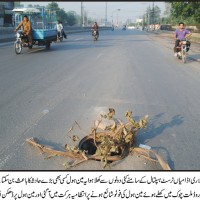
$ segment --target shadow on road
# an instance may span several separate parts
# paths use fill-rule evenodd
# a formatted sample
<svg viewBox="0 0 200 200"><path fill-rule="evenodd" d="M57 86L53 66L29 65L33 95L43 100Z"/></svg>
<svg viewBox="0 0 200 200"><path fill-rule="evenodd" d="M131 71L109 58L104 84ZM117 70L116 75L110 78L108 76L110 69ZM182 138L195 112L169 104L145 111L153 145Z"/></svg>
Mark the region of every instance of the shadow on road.
<svg viewBox="0 0 200 200"><path fill-rule="evenodd" d="M110 46L112 45L108 45L96 44L99 42L97 42L94 47L94 43L91 42L90 44L76 44L72 43L74 44L69 44L56 46L52 46L51 49L39 48L37 48L37 47L30 50L24 51L23 53L33 54L36 53L43 53L54 52L54 51L56 52L61 51L76 50L90 48L105 48Z"/></svg>
<svg viewBox="0 0 200 200"><path fill-rule="evenodd" d="M158 126L155 125L156 122L157 124L158 119L162 117L164 114L165 113L161 113L157 115L156 114L154 118L151 118L148 126L148 130L146 132L143 136L143 139L147 140L147 141L163 133L164 130L168 128L173 128L171 127L177 126L183 123L183 117L179 115L174 116L171 120L171 121L164 123L162 123Z"/></svg>
<svg viewBox="0 0 200 200"><path fill-rule="evenodd" d="M188 59L192 61L196 60L200 60L200 54L191 54L193 55L189 55L188 58Z"/></svg>
<svg viewBox="0 0 200 200"><path fill-rule="evenodd" d="M168 164L172 170L175 170L174 161L173 162L168 151L166 148L160 146L158 147L153 147L152 149L159 154L161 154L158 152L162 151L162 154L165 155L165 158Z"/></svg>
<svg viewBox="0 0 200 200"><path fill-rule="evenodd" d="M44 145L42 146L47 146L55 150L60 151L65 151L65 147L64 149L63 144L50 141L51 140L47 140L43 138L39 138L41 139L38 139L38 143Z"/></svg>
<svg viewBox="0 0 200 200"><path fill-rule="evenodd" d="M140 143L144 144L146 143L153 138L157 136L162 134L165 129L170 128L181 125L184 121L183 117L180 115L176 115L168 122L164 123L160 123L160 125L157 125L159 120L164 114L165 113L161 113L157 115L150 119L149 124L146 131L144 133L140 134L138 134L137 139L137 143L140 144ZM158 153L163 150L166 155L166 158L168 163L172 170L173 168L174 170L174 162L171 160L170 155L167 149L163 147L152 147L152 149L156 150Z"/></svg>

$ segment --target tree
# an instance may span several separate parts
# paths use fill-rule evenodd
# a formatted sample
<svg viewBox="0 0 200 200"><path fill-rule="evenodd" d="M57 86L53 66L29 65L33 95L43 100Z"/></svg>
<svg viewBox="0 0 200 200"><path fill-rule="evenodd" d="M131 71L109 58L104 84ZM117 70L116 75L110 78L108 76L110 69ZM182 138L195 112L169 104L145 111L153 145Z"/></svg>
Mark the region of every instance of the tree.
<svg viewBox="0 0 200 200"><path fill-rule="evenodd" d="M150 8L150 6L147 8L146 13L144 17L145 18L147 19L147 23L149 19L149 24L156 24L160 23L161 13L161 9L156 5L153 10L153 8Z"/></svg>
<svg viewBox="0 0 200 200"><path fill-rule="evenodd" d="M21 7L24 7L24 5L19 2L14 2L14 7L19 7L17 8Z"/></svg>
<svg viewBox="0 0 200 200"><path fill-rule="evenodd" d="M78 22L77 18L78 19L75 11L71 11L67 12L67 21L70 26L71 26L77 23Z"/></svg>
<svg viewBox="0 0 200 200"><path fill-rule="evenodd" d="M161 13L161 9L156 5L154 8L153 10L152 8L152 10L153 24L157 24L161 22L160 21L161 15L160 17Z"/></svg>
<svg viewBox="0 0 200 200"><path fill-rule="evenodd" d="M200 2L194 1L189 1L187 2L171 2L171 15L173 19L173 21L177 23L178 22L183 21L187 23L194 24L200 24Z"/></svg>
<svg viewBox="0 0 200 200"><path fill-rule="evenodd" d="M31 7L32 9L33 5L32 4L28 4L27 8L28 7Z"/></svg>
<svg viewBox="0 0 200 200"><path fill-rule="evenodd" d="M55 11L57 16L57 20L59 20L63 22L64 23L68 22L67 21L67 13L63 10L65 9L60 9L58 3L54 2L49 3L46 7L46 9L51 11L51 12Z"/></svg>
<svg viewBox="0 0 200 200"><path fill-rule="evenodd" d="M20 2L14 2L14 7L20 7Z"/></svg>
<svg viewBox="0 0 200 200"><path fill-rule="evenodd" d="M54 2L49 3L46 7L46 9L53 10L51 11L56 11L56 12L60 10L59 5L58 7L58 3Z"/></svg>
<svg viewBox="0 0 200 200"><path fill-rule="evenodd" d="M43 7L38 4L36 4L35 6L34 4L34 8L40 8Z"/></svg>
<svg viewBox="0 0 200 200"><path fill-rule="evenodd" d="M65 23L69 20L67 20L68 17L67 13L63 10L65 9L60 9L57 13L57 19Z"/></svg>
<svg viewBox="0 0 200 200"><path fill-rule="evenodd" d="M165 2L165 9L164 14L163 12L164 17L169 17L171 13L171 3L169 2Z"/></svg>
<svg viewBox="0 0 200 200"><path fill-rule="evenodd" d="M163 15L163 17L161 19L161 24L171 24L171 2L165 2L165 9Z"/></svg>

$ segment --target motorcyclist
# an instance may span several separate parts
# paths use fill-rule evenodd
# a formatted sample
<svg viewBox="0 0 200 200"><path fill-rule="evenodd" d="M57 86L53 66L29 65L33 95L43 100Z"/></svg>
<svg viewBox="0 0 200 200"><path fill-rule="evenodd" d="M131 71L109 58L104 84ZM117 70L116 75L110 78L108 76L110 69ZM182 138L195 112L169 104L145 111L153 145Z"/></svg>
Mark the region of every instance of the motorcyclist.
<svg viewBox="0 0 200 200"><path fill-rule="evenodd" d="M94 29L99 37L99 27L96 21L95 21L92 27L92 31L94 31Z"/></svg>
<svg viewBox="0 0 200 200"><path fill-rule="evenodd" d="M190 37L192 34L189 30L185 29L185 24L182 22L179 23L179 28L177 29L176 30L174 34L175 43L174 52L174 56L177 56L178 48L176 47L178 47L181 40L185 38ZM190 43L187 45L190 46Z"/></svg>
<svg viewBox="0 0 200 200"><path fill-rule="evenodd" d="M58 37L61 37L63 28L62 24L58 19L57 24L57 31Z"/></svg>
<svg viewBox="0 0 200 200"><path fill-rule="evenodd" d="M28 18L27 15L24 15L23 20L14 30L15 32L22 26L23 26L23 30L24 34L28 37L29 45L30 46L32 46L32 28L31 23Z"/></svg>
<svg viewBox="0 0 200 200"><path fill-rule="evenodd" d="M60 22L62 26L62 31L61 29L62 34L66 40L67 38L67 36L64 30L64 28L62 22L60 20Z"/></svg>

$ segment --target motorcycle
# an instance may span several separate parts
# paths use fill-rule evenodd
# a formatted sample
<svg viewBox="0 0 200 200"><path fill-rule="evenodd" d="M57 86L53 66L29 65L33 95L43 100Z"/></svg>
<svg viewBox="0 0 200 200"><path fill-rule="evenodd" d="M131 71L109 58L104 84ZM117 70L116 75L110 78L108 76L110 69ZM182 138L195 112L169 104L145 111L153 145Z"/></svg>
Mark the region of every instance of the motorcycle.
<svg viewBox="0 0 200 200"><path fill-rule="evenodd" d="M178 46L177 47L178 50L177 55L178 59L180 59L184 62L182 63L186 63L187 55L188 50L189 52L190 45L190 41L185 38L180 41Z"/></svg>
<svg viewBox="0 0 200 200"><path fill-rule="evenodd" d="M20 54L22 52L22 48L24 47L28 47L30 49L32 48L32 44L31 47L28 42L29 42L28 39L27 35L25 35L25 33L23 31L19 30L18 32L17 30L16 36L16 40L14 44L14 46L16 54Z"/></svg>
<svg viewBox="0 0 200 200"><path fill-rule="evenodd" d="M92 29L92 34L94 41L98 41L97 40L99 36L99 32L98 34L97 30Z"/></svg>

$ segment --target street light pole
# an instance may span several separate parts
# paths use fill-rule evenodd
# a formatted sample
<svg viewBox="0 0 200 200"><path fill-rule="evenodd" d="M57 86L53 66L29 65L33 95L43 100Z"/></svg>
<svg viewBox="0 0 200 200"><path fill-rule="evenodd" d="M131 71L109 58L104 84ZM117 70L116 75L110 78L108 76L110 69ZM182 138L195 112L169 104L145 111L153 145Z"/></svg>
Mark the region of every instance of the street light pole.
<svg viewBox="0 0 200 200"><path fill-rule="evenodd" d="M155 30L154 19L154 1L153 3L153 24L152 22L153 26L153 30Z"/></svg>
<svg viewBox="0 0 200 200"><path fill-rule="evenodd" d="M149 4L148 15L148 30L150 30L150 6Z"/></svg>
<svg viewBox="0 0 200 200"><path fill-rule="evenodd" d="M119 26L118 22L118 11L117 13L117 28ZM119 11L121 10L119 9L116 10Z"/></svg>
<svg viewBox="0 0 200 200"><path fill-rule="evenodd" d="M84 32L84 13L83 6L83 2L81 2L81 17L82 29Z"/></svg>
<svg viewBox="0 0 200 200"><path fill-rule="evenodd" d="M105 27L107 24L107 2L106 0L106 5L105 18Z"/></svg>
<svg viewBox="0 0 200 200"><path fill-rule="evenodd" d="M83 2L81 2L81 27L83 23L83 19L82 21L83 17Z"/></svg>

